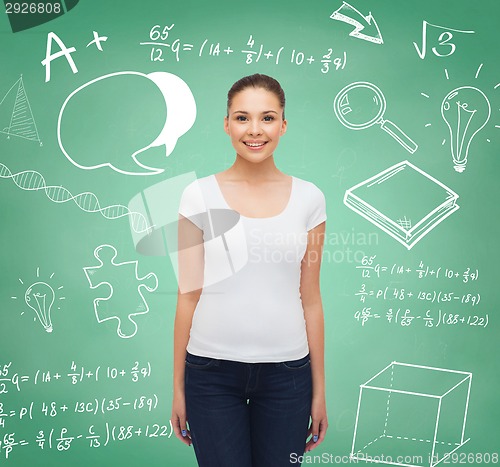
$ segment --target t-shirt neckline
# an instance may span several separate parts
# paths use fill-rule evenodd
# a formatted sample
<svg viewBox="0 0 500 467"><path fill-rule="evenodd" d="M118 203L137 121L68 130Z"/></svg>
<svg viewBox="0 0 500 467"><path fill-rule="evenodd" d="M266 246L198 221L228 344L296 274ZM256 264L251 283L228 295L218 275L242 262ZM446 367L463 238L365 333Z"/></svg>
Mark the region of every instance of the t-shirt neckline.
<svg viewBox="0 0 500 467"><path fill-rule="evenodd" d="M211 177L215 185L220 196L227 208L237 213L241 217L247 219L263 220L270 219L275 219L283 215L287 212L290 207L296 184L295 177L291 175L292 180L290 194L287 203L284 208L281 212L273 216L261 217L249 217L242 214L232 208L226 200L223 193L221 188L216 178L215 174L212 174Z"/></svg>

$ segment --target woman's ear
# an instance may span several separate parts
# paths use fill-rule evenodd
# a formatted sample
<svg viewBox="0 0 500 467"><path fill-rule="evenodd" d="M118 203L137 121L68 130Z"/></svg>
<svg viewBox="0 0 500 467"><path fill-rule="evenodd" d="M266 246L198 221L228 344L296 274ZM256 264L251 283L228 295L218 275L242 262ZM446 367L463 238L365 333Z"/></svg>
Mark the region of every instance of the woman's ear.
<svg viewBox="0 0 500 467"><path fill-rule="evenodd" d="M225 116L224 119L224 130L229 136L229 121L228 116Z"/></svg>
<svg viewBox="0 0 500 467"><path fill-rule="evenodd" d="M284 135L286 133L287 125L287 120L285 120L287 119L283 120L280 132L280 136Z"/></svg>

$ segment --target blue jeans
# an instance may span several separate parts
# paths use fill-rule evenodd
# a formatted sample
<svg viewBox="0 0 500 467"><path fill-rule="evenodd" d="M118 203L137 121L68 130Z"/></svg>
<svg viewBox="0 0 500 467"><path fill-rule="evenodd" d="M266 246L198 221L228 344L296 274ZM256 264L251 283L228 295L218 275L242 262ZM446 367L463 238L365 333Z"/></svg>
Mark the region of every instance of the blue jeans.
<svg viewBox="0 0 500 467"><path fill-rule="evenodd" d="M247 363L197 356L187 353L185 364L185 390L187 419L199 467L281 467L299 464L295 460L304 453L310 416L312 393L312 381L309 355L298 360L276 363Z"/></svg>

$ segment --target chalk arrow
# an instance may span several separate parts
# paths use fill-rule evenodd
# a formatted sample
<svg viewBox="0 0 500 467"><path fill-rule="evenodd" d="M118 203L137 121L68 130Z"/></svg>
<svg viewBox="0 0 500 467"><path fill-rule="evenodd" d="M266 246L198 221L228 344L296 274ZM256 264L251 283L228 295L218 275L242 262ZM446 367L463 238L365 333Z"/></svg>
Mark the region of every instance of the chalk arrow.
<svg viewBox="0 0 500 467"><path fill-rule="evenodd" d="M371 12L366 16L362 15L358 10L346 2L344 1L341 7L334 12L330 17L332 19L344 22L352 25L356 28L348 35L378 44L383 44L383 39L377 24L371 13Z"/></svg>

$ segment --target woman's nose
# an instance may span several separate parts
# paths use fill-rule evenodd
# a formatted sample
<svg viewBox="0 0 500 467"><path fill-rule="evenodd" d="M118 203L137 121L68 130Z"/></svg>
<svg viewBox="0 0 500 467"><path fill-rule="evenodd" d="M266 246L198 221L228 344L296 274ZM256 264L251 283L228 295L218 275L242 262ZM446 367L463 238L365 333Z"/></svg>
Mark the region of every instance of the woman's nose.
<svg viewBox="0 0 500 467"><path fill-rule="evenodd" d="M250 122L248 129L248 133L252 135L257 135L262 133L262 131L260 123L258 120L254 120Z"/></svg>

